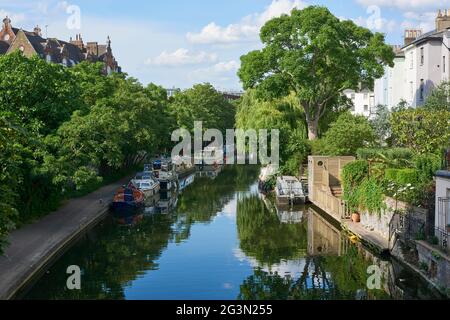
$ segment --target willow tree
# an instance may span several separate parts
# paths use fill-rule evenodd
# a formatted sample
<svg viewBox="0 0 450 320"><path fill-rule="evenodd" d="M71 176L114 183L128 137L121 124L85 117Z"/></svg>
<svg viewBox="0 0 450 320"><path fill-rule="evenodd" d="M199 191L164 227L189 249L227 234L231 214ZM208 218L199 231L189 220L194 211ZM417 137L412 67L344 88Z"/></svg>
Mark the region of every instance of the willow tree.
<svg viewBox="0 0 450 320"><path fill-rule="evenodd" d="M267 22L261 30L260 37L264 45L263 49L251 52L241 57L241 67L238 73L245 89L254 88L267 97L277 97L285 95L291 92L295 92L300 106L304 108L308 131L309 140L315 140L318 136L319 120L333 107L339 103L345 89L357 89L361 86L366 87L373 87L374 79L379 78L383 75L385 65L393 66L394 54L392 48L385 44L385 39L383 35L358 26L350 20L342 21L333 15L327 8L318 6L311 6L301 10L294 9L290 15L283 15Z"/></svg>

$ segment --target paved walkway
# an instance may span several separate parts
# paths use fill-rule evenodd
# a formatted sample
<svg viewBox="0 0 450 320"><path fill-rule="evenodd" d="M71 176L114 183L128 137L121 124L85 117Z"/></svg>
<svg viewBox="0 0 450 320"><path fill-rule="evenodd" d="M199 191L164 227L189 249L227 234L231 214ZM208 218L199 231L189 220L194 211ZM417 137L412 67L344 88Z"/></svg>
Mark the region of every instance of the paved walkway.
<svg viewBox="0 0 450 320"><path fill-rule="evenodd" d="M8 240L10 245L6 250L5 255L0 257L0 300L12 299L18 290L32 278L35 273L41 270L63 247L69 243L81 233L105 216L108 212L109 205L117 188L129 181L129 177L115 183L104 187L95 192L81 198L71 200L55 212L46 216L39 221L12 232Z"/></svg>

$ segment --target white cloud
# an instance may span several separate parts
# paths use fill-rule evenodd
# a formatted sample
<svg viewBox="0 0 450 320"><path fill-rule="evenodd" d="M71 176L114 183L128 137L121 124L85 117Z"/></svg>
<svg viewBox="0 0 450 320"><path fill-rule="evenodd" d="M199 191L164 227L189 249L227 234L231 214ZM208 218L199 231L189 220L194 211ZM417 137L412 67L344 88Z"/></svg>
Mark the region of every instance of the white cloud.
<svg viewBox="0 0 450 320"><path fill-rule="evenodd" d="M307 5L301 0L273 0L271 4L262 12L244 17L240 22L227 25L229 26L220 26L213 22L212 22L207 25L198 33L189 32L186 36L191 43L205 44L220 43L230 43L242 41L255 40L262 26L270 19L281 16L283 14L290 13L295 8L301 9Z"/></svg>
<svg viewBox="0 0 450 320"><path fill-rule="evenodd" d="M391 32L396 29L398 24L395 20L390 20L383 18L382 13L380 7L372 5L367 8L366 13L368 14L367 18L361 16L352 20L358 25L367 28L374 31L385 32Z"/></svg>
<svg viewBox="0 0 450 320"><path fill-rule="evenodd" d="M382 7L394 7L399 8L403 10L417 9L422 8L440 8L438 7L446 8L446 6L450 5L450 0L438 0L440 1L434 0L357 0L357 2L363 5L367 6L376 5Z"/></svg>
<svg viewBox="0 0 450 320"><path fill-rule="evenodd" d="M424 33L435 29L436 12L422 12L418 13L418 12L409 11L404 14L405 19L401 25L403 29L421 29Z"/></svg>
<svg viewBox="0 0 450 320"><path fill-rule="evenodd" d="M184 48L180 48L172 52L163 51L160 55L154 58L147 59L145 63L149 65L164 66L173 66L190 65L201 64L207 62L215 62L217 59L217 55L204 52L204 51L196 53Z"/></svg>
<svg viewBox="0 0 450 320"><path fill-rule="evenodd" d="M223 90L240 88L239 82L237 76L236 78L236 73L240 66L240 63L234 60L228 61L222 61L210 66L198 69L193 71L188 75L189 81L194 82L192 83L205 82L214 83L217 88Z"/></svg>
<svg viewBox="0 0 450 320"><path fill-rule="evenodd" d="M219 73L234 71L236 71L238 70L240 65L237 61L233 60L226 62L220 62L214 65L212 68L213 71Z"/></svg>

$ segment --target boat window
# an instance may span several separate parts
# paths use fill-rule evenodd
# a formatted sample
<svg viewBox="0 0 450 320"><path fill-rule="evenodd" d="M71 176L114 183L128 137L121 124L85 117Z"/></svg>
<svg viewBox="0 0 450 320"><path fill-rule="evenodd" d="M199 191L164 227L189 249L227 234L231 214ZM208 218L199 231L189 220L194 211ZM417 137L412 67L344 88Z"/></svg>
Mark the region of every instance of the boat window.
<svg viewBox="0 0 450 320"><path fill-rule="evenodd" d="M319 161L318 164L319 167L321 167L325 164L321 161Z"/></svg>

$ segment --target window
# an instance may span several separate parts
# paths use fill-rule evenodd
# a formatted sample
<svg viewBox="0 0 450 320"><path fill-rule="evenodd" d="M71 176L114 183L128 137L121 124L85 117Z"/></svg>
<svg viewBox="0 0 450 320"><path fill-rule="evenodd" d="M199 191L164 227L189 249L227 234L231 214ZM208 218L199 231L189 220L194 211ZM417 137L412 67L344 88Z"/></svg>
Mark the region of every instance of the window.
<svg viewBox="0 0 450 320"><path fill-rule="evenodd" d="M421 79L420 82L420 100L423 101L424 99L424 90L425 88L424 83L424 79Z"/></svg>
<svg viewBox="0 0 450 320"><path fill-rule="evenodd" d="M364 105L364 112L370 111L369 110L369 106L368 105Z"/></svg>
<svg viewBox="0 0 450 320"><path fill-rule="evenodd" d="M410 54L410 69L413 69L414 67L414 56L412 51Z"/></svg>
<svg viewBox="0 0 450 320"><path fill-rule="evenodd" d="M424 64L424 59L425 61L424 56L424 48L423 47L420 49L421 53L421 61L420 59L421 63L421 66L425 65Z"/></svg>
<svg viewBox="0 0 450 320"><path fill-rule="evenodd" d="M46 61L48 62L52 62L52 59L50 55L48 54L46 57Z"/></svg>
<svg viewBox="0 0 450 320"><path fill-rule="evenodd" d="M65 58L63 58L62 62L63 66L66 66L67 68L68 64L68 60Z"/></svg>
<svg viewBox="0 0 450 320"><path fill-rule="evenodd" d="M355 100L355 95L353 92L351 95L351 99L354 100Z"/></svg>
<svg viewBox="0 0 450 320"><path fill-rule="evenodd" d="M364 93L364 100L367 100L368 98L368 94L366 93Z"/></svg>
<svg viewBox="0 0 450 320"><path fill-rule="evenodd" d="M8 42L10 39L10 35L8 34L6 34L3 39L4 41Z"/></svg>
<svg viewBox="0 0 450 320"><path fill-rule="evenodd" d="M19 50L23 53L25 49L23 45L22 44L19 48Z"/></svg>
<svg viewBox="0 0 450 320"><path fill-rule="evenodd" d="M446 56L443 56L443 73L446 73Z"/></svg>
<svg viewBox="0 0 450 320"><path fill-rule="evenodd" d="M410 85L410 98L412 102L414 99L414 84L411 80Z"/></svg>

